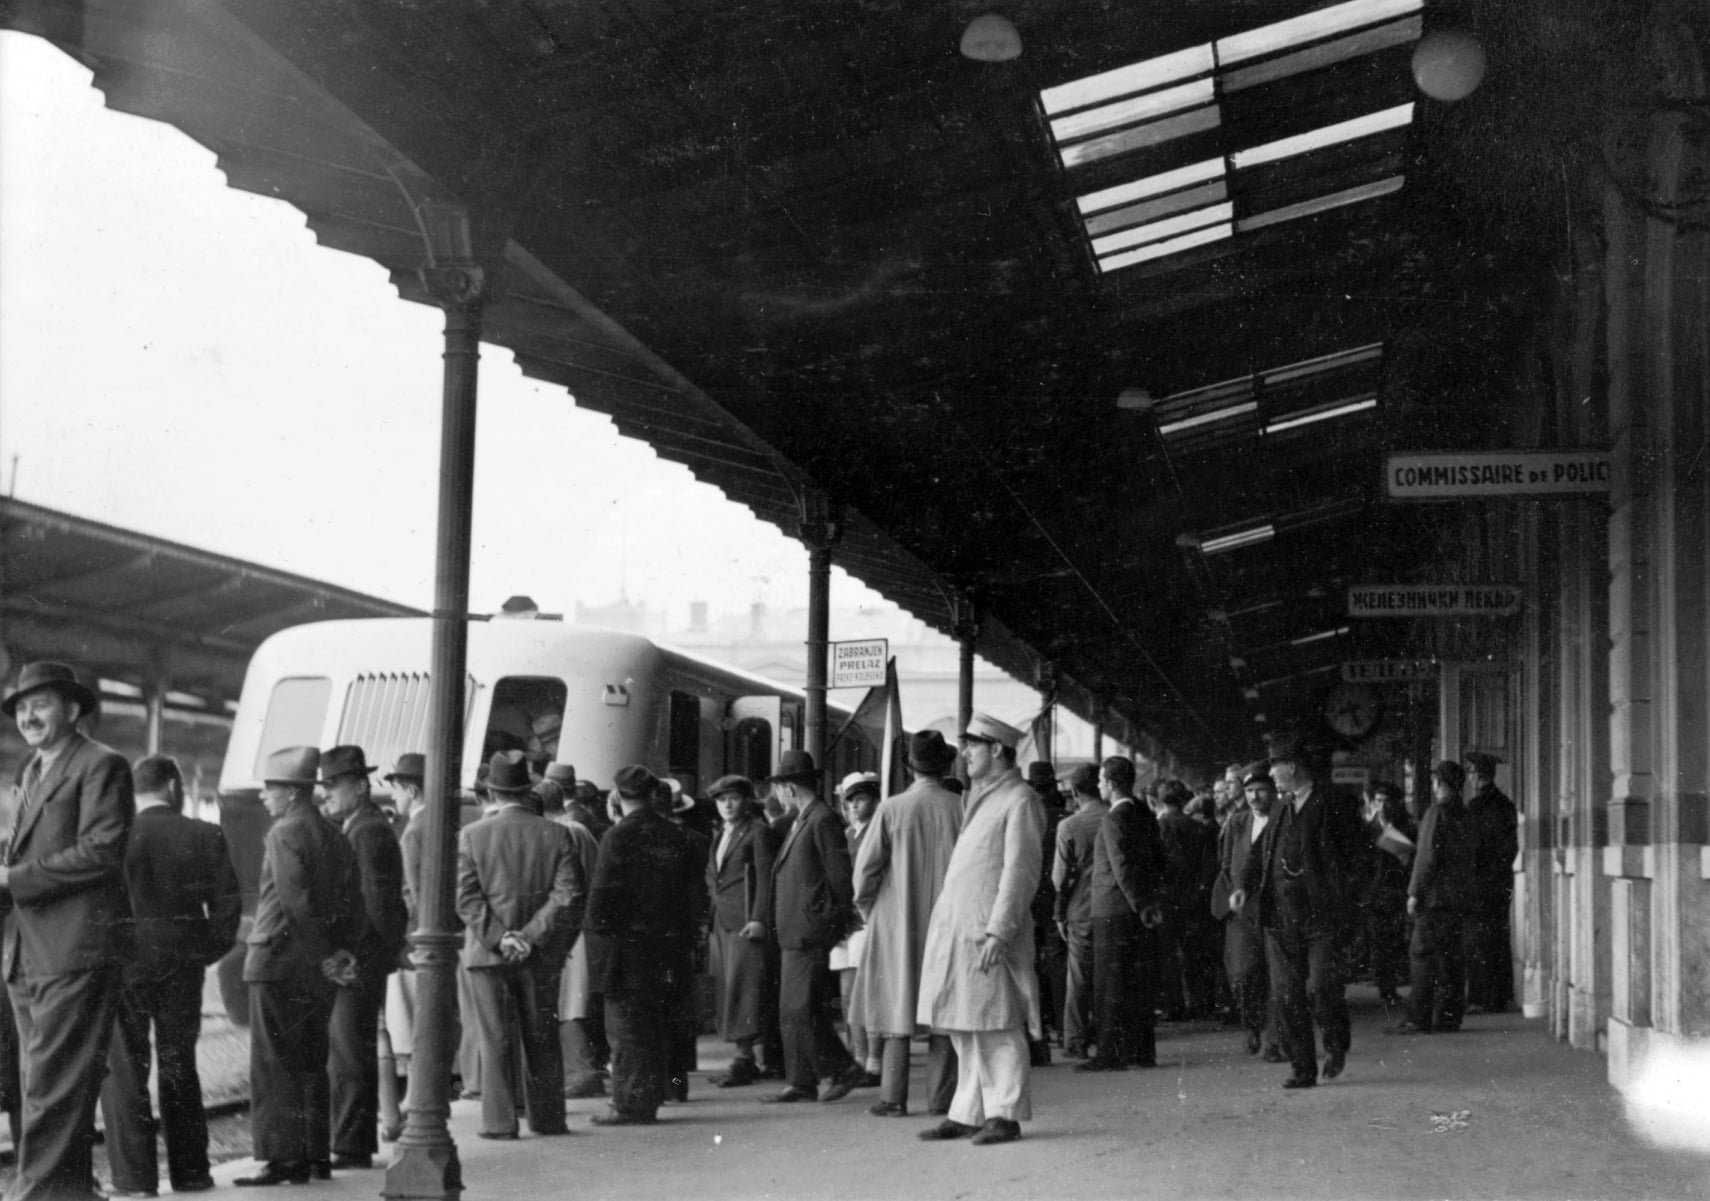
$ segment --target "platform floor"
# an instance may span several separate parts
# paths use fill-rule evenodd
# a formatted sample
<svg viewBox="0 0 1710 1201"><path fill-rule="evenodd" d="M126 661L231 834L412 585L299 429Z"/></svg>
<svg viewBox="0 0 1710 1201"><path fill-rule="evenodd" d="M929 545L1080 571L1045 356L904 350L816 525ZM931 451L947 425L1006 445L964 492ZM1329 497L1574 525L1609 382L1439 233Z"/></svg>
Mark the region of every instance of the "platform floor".
<svg viewBox="0 0 1710 1201"><path fill-rule="evenodd" d="M1387 1017L1369 989L1354 991L1354 1048L1344 1077L1309 1091L1281 1090L1288 1069L1245 1056L1237 1033L1209 1024L1161 1027L1160 1069L1116 1074L1076 1074L1066 1063L1034 1071L1035 1114L1018 1143L982 1148L963 1143L927 1144L914 1137L936 1118L877 1119L864 1112L876 1093L862 1089L833 1104L770 1106L757 1103L767 1085L720 1091L707 1084L720 1045L703 1040L703 1074L694 1078L690 1102L666 1107L655 1127L599 1130L586 1121L604 1102L570 1102L571 1136L504 1143L477 1139L477 1102L456 1102L452 1122L468 1197L516 1201L552 1198L682 1198L688 1201L751 1198L972 1198L1271 1199L1493 1198L1710 1199L1710 1155L1651 1146L1627 1118L1621 1096L1606 1084L1602 1057L1566 1049L1520 1015L1472 1017L1459 1035L1400 1038L1380 1034ZM379 1168L284 1192L292 1198L374 1197L385 1178ZM219 1195L255 1198L258 1192L229 1187L255 1164L239 1160L218 1167ZM1710 1131L1710 1108L1698 1120Z"/></svg>

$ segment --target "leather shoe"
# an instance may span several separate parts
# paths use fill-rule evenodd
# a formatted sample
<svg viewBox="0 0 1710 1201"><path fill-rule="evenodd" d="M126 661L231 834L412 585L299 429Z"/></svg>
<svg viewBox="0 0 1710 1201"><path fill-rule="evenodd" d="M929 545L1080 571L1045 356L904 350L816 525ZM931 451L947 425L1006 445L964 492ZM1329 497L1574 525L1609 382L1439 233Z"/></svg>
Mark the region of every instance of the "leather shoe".
<svg viewBox="0 0 1710 1201"><path fill-rule="evenodd" d="M1333 1051L1328 1053L1322 1068L1321 1073L1324 1079L1335 1079L1341 1074L1345 1066L1345 1051Z"/></svg>
<svg viewBox="0 0 1710 1201"><path fill-rule="evenodd" d="M656 1117L639 1114L626 1114L615 1110L602 1114L595 1114L590 1117L590 1123L596 1126L607 1127L656 1125Z"/></svg>
<svg viewBox="0 0 1710 1201"><path fill-rule="evenodd" d="M1282 1063L1287 1061L1287 1057L1279 1046L1273 1044L1265 1048L1262 1057L1263 1061L1269 1063Z"/></svg>
<svg viewBox="0 0 1710 1201"><path fill-rule="evenodd" d="M310 1164L310 1175L312 1179L326 1181L332 1179L332 1169L330 1160L312 1160Z"/></svg>
<svg viewBox="0 0 1710 1201"><path fill-rule="evenodd" d="M859 1085L865 1076L865 1072L860 1067L850 1067L837 1074L819 1097L820 1102L833 1102L846 1097L853 1089Z"/></svg>
<svg viewBox="0 0 1710 1201"><path fill-rule="evenodd" d="M942 1141L963 1138L974 1134L979 1128L947 1119L939 1125L920 1132L917 1137L923 1141Z"/></svg>
<svg viewBox="0 0 1710 1201"><path fill-rule="evenodd" d="M773 1104L780 1103L814 1102L819 1100L819 1094L817 1089L806 1089L791 1085L786 1087L777 1093L772 1095L760 1098L761 1103Z"/></svg>
<svg viewBox="0 0 1710 1201"><path fill-rule="evenodd" d="M503 1141L516 1141L520 1137L516 1131L478 1131L480 1138L488 1140Z"/></svg>
<svg viewBox="0 0 1710 1201"><path fill-rule="evenodd" d="M267 1187L285 1184L299 1185L308 1183L312 1177L309 1163L303 1162L268 1161L257 1175L237 1178L233 1182L236 1187Z"/></svg>
<svg viewBox="0 0 1710 1201"><path fill-rule="evenodd" d="M732 1088L745 1086L755 1083L761 1078L759 1070L752 1059L738 1059L733 1061L730 1068L724 1075L715 1078L711 1081L717 1088Z"/></svg>
<svg viewBox="0 0 1710 1201"><path fill-rule="evenodd" d="M1245 1044L1246 1052L1250 1055L1258 1054L1261 1048L1261 1036L1259 1031L1250 1031L1246 1033Z"/></svg>
<svg viewBox="0 0 1710 1201"><path fill-rule="evenodd" d="M1316 1077L1298 1073L1291 1075L1281 1086L1286 1089L1301 1089L1315 1087L1317 1081Z"/></svg>
<svg viewBox="0 0 1710 1201"><path fill-rule="evenodd" d="M1387 1035L1404 1035L1427 1034L1431 1031L1410 1020L1404 1020L1384 1029L1383 1033Z"/></svg>
<svg viewBox="0 0 1710 1201"><path fill-rule="evenodd" d="M334 1155L330 1163L330 1167L335 1170L364 1170L373 1168L373 1159L370 1154L362 1153L339 1153Z"/></svg>
<svg viewBox="0 0 1710 1201"><path fill-rule="evenodd" d="M1127 1071L1127 1065L1117 1061L1100 1057L1094 1057L1077 1064L1073 1070L1077 1072L1098 1072Z"/></svg>
<svg viewBox="0 0 1710 1201"><path fill-rule="evenodd" d="M907 1116L908 1112L906 1104L899 1102L891 1102L881 1101L869 1107L868 1114L879 1117L898 1117Z"/></svg>
<svg viewBox="0 0 1710 1201"><path fill-rule="evenodd" d="M209 1191L215 1187L215 1180L208 1174L203 1174L199 1176L190 1177L181 1182L174 1182L172 1186L174 1193Z"/></svg>
<svg viewBox="0 0 1710 1201"><path fill-rule="evenodd" d="M990 1118L972 1138L973 1145L988 1145L1019 1140L1021 1136L1019 1123L1010 1119Z"/></svg>

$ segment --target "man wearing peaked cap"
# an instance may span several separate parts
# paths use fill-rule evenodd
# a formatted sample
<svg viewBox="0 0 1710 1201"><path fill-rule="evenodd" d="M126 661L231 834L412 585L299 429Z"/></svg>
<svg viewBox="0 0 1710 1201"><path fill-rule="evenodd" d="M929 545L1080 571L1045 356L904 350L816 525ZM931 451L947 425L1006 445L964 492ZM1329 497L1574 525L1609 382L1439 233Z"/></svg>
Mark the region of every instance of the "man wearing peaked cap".
<svg viewBox="0 0 1710 1201"><path fill-rule="evenodd" d="M532 779L524 752L514 750L497 753L491 760L487 784L498 805L493 815L462 829L458 842L457 909L466 931L462 960L469 976L481 1046L481 1137L497 1139L517 1138L520 1109L509 1070L519 1046L525 1066L524 1092L530 1129L536 1135L564 1135L563 1069L558 1024L558 1004L562 969L580 930L589 887L569 830L540 816L531 800Z"/></svg>
<svg viewBox="0 0 1710 1201"><path fill-rule="evenodd" d="M123 875L124 856L135 805L130 769L121 755L78 732L79 721L96 713L99 698L62 662L25 664L14 687L0 701L0 710L13 719L31 753L12 781L17 806L0 865L0 895L5 907L4 961L24 1064L38 1067L24 1073L18 1170L7 1196L19 1200L87 1193L91 1172L93 1117L118 1001L121 965L129 956L130 905Z"/></svg>
<svg viewBox="0 0 1710 1201"><path fill-rule="evenodd" d="M1467 1012L1505 1012L1513 1006L1513 976L1510 913L1513 890L1513 863L1518 851L1518 818L1515 803L1496 786L1496 772L1500 757L1476 750L1464 756L1470 775L1471 792L1465 801L1473 833L1473 904L1467 916L1464 936L1467 979Z"/></svg>
<svg viewBox="0 0 1710 1201"><path fill-rule="evenodd" d="M1031 1119L1029 1038L1042 1039L1031 908L1043 864L1044 815L1039 799L1012 764L1021 732L985 714L974 713L961 739L970 782L963 820L929 924L916 1019L951 1038L958 1058L958 1083L946 1121L920 1134L929 1141L971 1136L979 1146L1019 1139L1021 1121Z"/></svg>
<svg viewBox="0 0 1710 1201"><path fill-rule="evenodd" d="M235 1180L240 1187L306 1183L315 1170L330 1176L329 1024L339 980L352 980L363 919L355 854L339 830L316 811L313 795L322 756L314 747L290 747L271 754L264 764L263 801L274 822L267 832L255 920L249 936L243 974L251 996L251 1117L253 1156L264 1165L257 1174Z"/></svg>

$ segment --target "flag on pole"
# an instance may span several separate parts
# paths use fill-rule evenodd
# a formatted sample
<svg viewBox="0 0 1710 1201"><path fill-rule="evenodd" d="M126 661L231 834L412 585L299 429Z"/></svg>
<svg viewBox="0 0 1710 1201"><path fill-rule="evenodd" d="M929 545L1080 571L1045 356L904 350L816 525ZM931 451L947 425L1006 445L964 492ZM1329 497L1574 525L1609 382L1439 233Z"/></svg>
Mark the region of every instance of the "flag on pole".
<svg viewBox="0 0 1710 1201"><path fill-rule="evenodd" d="M852 728L858 730L868 742L880 751L882 798L901 789L895 786L903 774L902 756L896 754L896 745L904 735L900 705L900 694L894 657L889 657L886 664L886 684L870 688L830 742L826 754L829 762L831 752Z"/></svg>

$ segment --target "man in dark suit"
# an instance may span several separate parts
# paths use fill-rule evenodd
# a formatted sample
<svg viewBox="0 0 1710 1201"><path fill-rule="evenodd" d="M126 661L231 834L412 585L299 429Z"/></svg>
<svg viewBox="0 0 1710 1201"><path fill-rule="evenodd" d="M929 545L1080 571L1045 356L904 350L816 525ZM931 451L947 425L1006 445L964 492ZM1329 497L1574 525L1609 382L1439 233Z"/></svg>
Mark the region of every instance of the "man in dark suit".
<svg viewBox="0 0 1710 1201"><path fill-rule="evenodd" d="M1056 891L1054 917L1067 949L1067 972L1062 1024L1065 1054L1073 1058L1085 1058L1094 1030L1091 882L1094 844L1109 805L1099 793L1100 768L1092 763L1077 766L1070 775L1071 790L1078 808L1058 826L1051 877Z"/></svg>
<svg viewBox="0 0 1710 1201"><path fill-rule="evenodd" d="M327 1066L331 1083L331 1146L333 1169L368 1169L378 1148L379 1087L378 1030L385 1004L387 976L395 970L408 928L401 849L391 821L373 800L365 754L361 747L346 745L326 749L319 761L325 816L341 828L355 856L361 901L361 928L353 950L357 959L354 983L337 991L329 1027L329 1058Z"/></svg>
<svg viewBox="0 0 1710 1201"><path fill-rule="evenodd" d="M130 954L130 910L123 877L124 852L135 809L129 765L109 748L78 733L78 721L97 713L98 699L64 663L40 662L26 665L0 707L15 723L32 752L16 782L16 820L0 866L0 904L5 905L4 971L18 1028L23 1067L22 1143L8 1201L26 1201L88 1192L92 1177L91 1148L94 1114L118 1000L121 964Z"/></svg>
<svg viewBox="0 0 1710 1201"><path fill-rule="evenodd" d="M819 1081L822 1076L832 1078L823 1100L841 1099L865 1077L836 1032L834 1018L839 992L829 968L829 952L848 932L854 920L852 863L842 820L819 798L820 772L808 751L791 750L781 755L778 773L769 779L777 796L797 816L772 866L774 922L781 951L779 1005L787 1085L764 1102L820 1101Z"/></svg>
<svg viewBox="0 0 1710 1201"><path fill-rule="evenodd" d="M1115 755L1102 762L1099 793L1111 803L1095 837L1091 875L1090 911L1092 916L1097 1053L1076 1067L1075 1071L1120 1071L1132 1066L1155 1067L1156 930L1162 919L1160 901L1166 864L1156 818L1148 806L1134 797L1135 770L1131 759Z"/></svg>
<svg viewBox="0 0 1710 1201"><path fill-rule="evenodd" d="M528 761L523 751L498 752L489 763L488 787L497 807L491 815L461 830L458 848L457 908L466 930L463 961L469 973L481 1043L481 1137L514 1140L518 1133L518 1109L509 1070L519 1042L526 1071L524 1091L530 1129L537 1136L565 1135L562 1061L558 1027L558 1001L561 972L582 923L589 888L569 831L535 811Z"/></svg>
<svg viewBox="0 0 1710 1201"><path fill-rule="evenodd" d="M1208 959L1205 949L1210 891L1216 875L1216 833L1183 812L1192 795L1182 780L1169 779L1160 786L1157 819L1165 856L1164 921L1159 929L1161 949L1160 997L1170 1021L1209 1016L1215 1005L1215 964Z"/></svg>
<svg viewBox="0 0 1710 1201"><path fill-rule="evenodd" d="M113 1195L153 1196L159 1188L156 1125L150 1118L151 1023L158 1048L160 1113L167 1149L168 1177L175 1193L212 1189L208 1155L208 1134L196 1057L205 971L232 947L241 916L242 896L219 826L183 815L184 789L180 768L172 757L156 755L141 759L132 770L138 807L125 858L125 878L135 920L135 958L124 968L117 1023L101 1100Z"/></svg>
<svg viewBox="0 0 1710 1201"><path fill-rule="evenodd" d="M704 868L686 831L655 808L657 779L645 768L635 764L621 769L614 779L622 817L603 838L584 925L589 938L594 990L604 996L607 1035L612 1048L610 1112L591 1117L598 1126L650 1125L665 1097L670 1073L671 1009L691 968L691 940L705 893Z"/></svg>
<svg viewBox="0 0 1710 1201"><path fill-rule="evenodd" d="M1498 756L1474 751L1465 756L1472 791L1466 803L1474 836L1474 897L1466 920L1464 940L1467 969L1467 1013L1508 1011L1513 1006L1513 973L1510 912L1514 886L1513 863L1518 851L1518 825L1516 805L1496 784Z"/></svg>
<svg viewBox="0 0 1710 1201"><path fill-rule="evenodd" d="M327 1071L329 1022L338 988L356 983L356 948L363 924L356 859L346 839L315 807L314 792L321 753L314 747L291 747L271 754L264 764L262 800L274 820L266 839L257 906L242 973L250 991L252 1155L265 1165L256 1175L236 1179L238 1186L269 1186L330 1177L330 1085Z"/></svg>
<svg viewBox="0 0 1710 1201"><path fill-rule="evenodd" d="M1337 802L1327 786L1327 756L1296 733L1282 733L1271 738L1270 768L1277 787L1291 796L1267 825L1257 853L1248 859L1239 890L1231 896L1231 907L1240 912L1249 901L1258 905L1258 923L1266 932L1271 984L1277 993L1278 1016L1293 1071L1284 1088L1314 1087L1319 1079L1314 1024L1322 1034L1326 1053L1322 1076L1332 1080L1343 1071L1350 1040L1343 957L1351 888L1348 873L1365 849L1358 813Z"/></svg>
<svg viewBox="0 0 1710 1201"><path fill-rule="evenodd" d="M760 1079L754 1048L760 1034L766 971L765 946L771 918L772 867L775 851L770 829L761 812L751 780L738 774L717 779L709 791L724 823L705 869L711 904L711 967L718 992L717 1011L719 1038L734 1045L731 1069L715 1083L722 1088L740 1087Z"/></svg>
<svg viewBox="0 0 1710 1201"><path fill-rule="evenodd" d="M1459 1030L1463 1016L1465 987L1464 922L1475 903L1474 864L1476 834L1471 815L1462 803L1464 771L1458 763L1442 761L1432 771L1433 803L1421 821L1417 851L1408 888L1407 912L1413 920L1408 1018L1384 1031L1390 1034L1447 1033Z"/></svg>
<svg viewBox="0 0 1710 1201"><path fill-rule="evenodd" d="M1263 1046L1266 1062L1281 1062L1284 1057L1277 1043L1276 1024L1272 1017L1271 993L1263 930L1258 926L1258 905L1248 906L1237 912L1230 907L1230 898L1243 880L1248 860L1256 850L1276 806L1275 788L1266 762L1258 762L1245 769L1241 783L1247 803L1229 815L1221 833L1219 848L1220 869L1211 899L1211 914L1223 923L1225 968L1232 987L1239 1018L1246 1031L1245 1045L1248 1054L1258 1054Z"/></svg>

